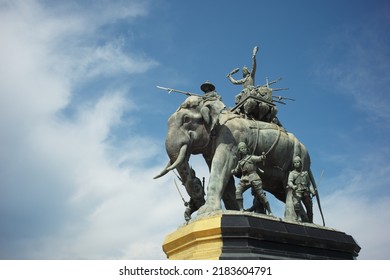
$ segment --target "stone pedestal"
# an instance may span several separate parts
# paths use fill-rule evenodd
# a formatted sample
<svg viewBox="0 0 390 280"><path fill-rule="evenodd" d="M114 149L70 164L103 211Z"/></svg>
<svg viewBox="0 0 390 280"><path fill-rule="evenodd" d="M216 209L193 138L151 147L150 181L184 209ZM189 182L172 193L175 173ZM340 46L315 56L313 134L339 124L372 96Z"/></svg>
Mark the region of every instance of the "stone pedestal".
<svg viewBox="0 0 390 280"><path fill-rule="evenodd" d="M303 223L287 222L277 218L265 215L235 211L220 211L206 217L198 217L167 236L163 244L163 249L168 259L176 260L225 259L235 260L262 259L308 259L325 260L356 259L360 250L359 246L350 235L330 228L312 224Z"/></svg>

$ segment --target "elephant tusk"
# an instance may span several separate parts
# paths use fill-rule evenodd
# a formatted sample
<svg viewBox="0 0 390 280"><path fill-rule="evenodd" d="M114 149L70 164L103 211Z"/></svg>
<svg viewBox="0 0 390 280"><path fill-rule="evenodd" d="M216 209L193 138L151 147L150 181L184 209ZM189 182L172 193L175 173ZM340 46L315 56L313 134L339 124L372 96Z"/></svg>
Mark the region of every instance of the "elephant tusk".
<svg viewBox="0 0 390 280"><path fill-rule="evenodd" d="M153 178L153 179L157 179L163 176L169 172L170 171L166 169L171 165L171 162L169 161L166 166L159 174L154 177Z"/></svg>
<svg viewBox="0 0 390 280"><path fill-rule="evenodd" d="M165 175L170 171L174 169L179 165L182 163L185 158L187 150L188 145L186 144L181 147L179 154L176 160L172 165L170 160L165 168L157 175L154 177L153 178L153 179L157 179Z"/></svg>
<svg viewBox="0 0 390 280"><path fill-rule="evenodd" d="M186 144L181 147L181 148L178 156L175 162L170 166L166 168L167 172L168 172L174 169L178 166L184 161L186 154L188 145Z"/></svg>

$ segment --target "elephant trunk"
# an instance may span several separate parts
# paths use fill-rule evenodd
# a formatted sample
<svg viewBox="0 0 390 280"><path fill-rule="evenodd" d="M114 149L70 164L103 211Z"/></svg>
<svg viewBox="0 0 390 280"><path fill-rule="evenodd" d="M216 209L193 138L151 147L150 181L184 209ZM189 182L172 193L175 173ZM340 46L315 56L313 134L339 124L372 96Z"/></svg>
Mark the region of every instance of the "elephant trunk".
<svg viewBox="0 0 390 280"><path fill-rule="evenodd" d="M186 144L184 144L180 149L179 154L173 164L171 164L171 161L169 161L166 167L156 176L153 178L156 179L162 177L170 171L176 168L183 163L186 157L188 145ZM169 154L169 151L168 152Z"/></svg>

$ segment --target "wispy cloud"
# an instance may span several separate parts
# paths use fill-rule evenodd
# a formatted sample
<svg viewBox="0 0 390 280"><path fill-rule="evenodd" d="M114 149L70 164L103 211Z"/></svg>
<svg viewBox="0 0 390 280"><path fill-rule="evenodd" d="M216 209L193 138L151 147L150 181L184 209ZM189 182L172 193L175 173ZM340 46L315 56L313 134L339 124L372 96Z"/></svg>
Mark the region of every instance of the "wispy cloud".
<svg viewBox="0 0 390 280"><path fill-rule="evenodd" d="M336 92L350 96L352 101L361 110L366 113L368 118L375 122L383 124L389 129L390 112L388 109L390 102L390 98L388 94L390 87L390 77L384 73L390 72L390 48L389 31L390 26L386 9L382 10L362 20L356 25L346 25L342 26L327 39L326 44L327 49L324 54L323 60L327 62L321 64L320 75L326 78L330 85L334 86ZM334 58L331 60L327 59L330 57Z"/></svg>
<svg viewBox="0 0 390 280"><path fill-rule="evenodd" d="M387 194L387 175L390 169L388 158L390 154L386 143L390 130L390 114L388 109L390 102L388 92L390 88L390 78L387 74L390 70L390 43L388 33L389 28L388 11L384 10L371 12L366 17L352 23L340 26L324 40L324 52L317 55L318 73L327 83L326 87L333 91L332 98L337 98L333 101L338 103L337 96L346 97L350 100L350 104L358 110L354 116L360 119L350 123L350 127L340 130L335 129L328 132L339 137L332 137L338 145L337 149L321 151L321 157L335 169L334 177L322 181L322 202L328 226L344 231L353 236L362 248L359 259L388 259L390 254L380 249L389 245L384 234L390 230L386 222L389 218L389 213L386 209L390 202L390 198ZM362 115L366 121L361 123Z"/></svg>
<svg viewBox="0 0 390 280"><path fill-rule="evenodd" d="M0 258L79 259L123 258L130 259L153 259L164 258L161 246L163 237L178 226L178 221L183 221L183 204L173 184L172 174L155 181L152 177L158 174L163 164L155 159L167 158L161 149L161 141L138 133L135 119L139 113L131 98L132 75L144 73L158 63L136 50L131 39L133 23L149 13L148 1L93 1L93 5L82 1L64 1L60 3L30 0L26 1L0 1L0 32L2 40L0 48L0 143ZM362 246L365 258L376 255L373 251L383 245L383 235L389 231L384 221L388 220L388 197L379 194L386 185L385 179L388 172L387 153L382 151L383 158L369 150L366 156L340 171L341 176L322 184L337 192L322 196L324 210L328 225L352 234ZM339 54L342 59L335 67L324 67L326 76L352 98L367 113L388 123L388 112L382 108L389 102L384 89L389 87L389 79L380 73L388 70L388 49L384 48L388 37L370 34L368 25L358 40L345 36L357 30L349 28L344 35L336 38L338 43L349 48L350 52ZM193 163L200 177L208 173L202 159L192 157ZM125 85L116 77L129 77ZM100 87L101 79L110 80L104 87ZM72 116L62 113L72 106ZM367 192L379 192L372 200ZM94 85L92 93L84 85ZM129 28L119 30L117 23ZM338 52L337 45L330 51ZM118 132L119 127L127 132Z"/></svg>
<svg viewBox="0 0 390 280"><path fill-rule="evenodd" d="M181 219L181 204L172 205L169 201L176 193L167 191L167 178L157 181L150 178L160 170L149 161L160 150L154 140L146 136L129 137L113 145L112 138L112 129L123 124L122 116L126 114L132 116L134 106L127 96L130 89L124 85L113 83L109 89L95 90L95 97L91 102L71 104L75 107L75 114L70 119L60 113L77 97L74 88L86 79L98 82L101 77L144 72L156 64L151 59L134 54L120 36L103 34L101 30L119 20L127 20L130 25L133 18L147 14L147 7L137 2L115 3L108 5L98 2L84 10L77 6L77 1L62 7L43 7L39 1L9 1L0 5L2 43L0 49L0 155L0 215L2 222L0 234L0 258L38 258L43 259L60 258L125 258L143 259L164 258L161 248L161 228L173 227L171 219ZM91 36L98 34L102 41L91 40ZM130 121L125 128L136 131ZM146 244L141 251L138 244ZM172 218L172 212L179 215ZM73 9L78 13L69 13Z"/></svg>
<svg viewBox="0 0 390 280"><path fill-rule="evenodd" d="M380 162L374 160L370 162L364 170L352 168L338 177L323 183L323 187L328 187L334 190L332 193L322 197L322 201L327 225L338 230L344 231L353 236L362 249L359 255L359 259L387 259L390 257L388 252L381 249L381 248L390 246L390 242L387 241L386 235L390 230L390 225L386 222L390 217L389 211L387 209L390 202L390 196L384 195L387 184L387 180L383 173L388 173L390 167L385 160Z"/></svg>

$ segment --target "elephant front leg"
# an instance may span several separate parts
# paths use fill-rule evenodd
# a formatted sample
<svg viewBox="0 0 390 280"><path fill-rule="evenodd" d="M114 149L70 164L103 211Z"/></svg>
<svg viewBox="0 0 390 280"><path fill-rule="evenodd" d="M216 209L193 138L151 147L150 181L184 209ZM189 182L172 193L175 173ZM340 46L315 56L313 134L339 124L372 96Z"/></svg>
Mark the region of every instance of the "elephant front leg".
<svg viewBox="0 0 390 280"><path fill-rule="evenodd" d="M232 154L231 150L225 145L220 145L217 149L212 162L208 188L207 189L207 196L205 204L199 209L198 214L203 214L219 210L221 210L222 206L221 202L222 196L229 197L228 195L224 194L228 183L232 178L231 171L235 166L235 159ZM234 196L234 188L230 187L226 190L232 191Z"/></svg>

